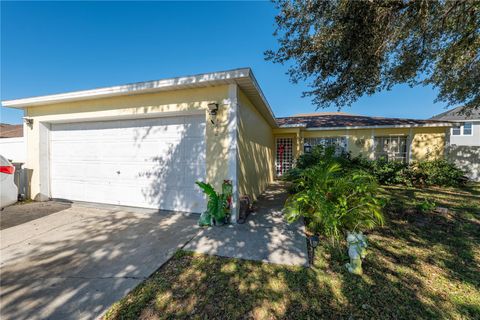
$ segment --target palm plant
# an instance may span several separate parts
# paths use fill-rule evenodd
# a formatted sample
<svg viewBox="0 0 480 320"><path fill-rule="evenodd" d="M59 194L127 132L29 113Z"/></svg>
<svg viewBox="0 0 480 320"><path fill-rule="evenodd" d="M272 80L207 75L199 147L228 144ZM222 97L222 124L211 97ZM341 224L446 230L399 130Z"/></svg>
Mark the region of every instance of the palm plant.
<svg viewBox="0 0 480 320"><path fill-rule="evenodd" d="M203 226L207 225L211 225L215 223L224 222L227 215L228 197L231 196L231 190L229 195L228 191L221 194L217 193L211 184L205 183L198 180L196 183L208 197L207 210L201 215L200 219L199 224Z"/></svg>
<svg viewBox="0 0 480 320"><path fill-rule="evenodd" d="M348 232L356 232L370 229L377 225L383 225L382 203L376 196L378 186L374 177L367 173L360 170L344 171L338 162L334 161L313 166L304 170L298 179L294 182L300 191L288 198L286 205L286 220L292 222L304 216L308 229L317 234L322 234L330 238L333 243Z"/></svg>

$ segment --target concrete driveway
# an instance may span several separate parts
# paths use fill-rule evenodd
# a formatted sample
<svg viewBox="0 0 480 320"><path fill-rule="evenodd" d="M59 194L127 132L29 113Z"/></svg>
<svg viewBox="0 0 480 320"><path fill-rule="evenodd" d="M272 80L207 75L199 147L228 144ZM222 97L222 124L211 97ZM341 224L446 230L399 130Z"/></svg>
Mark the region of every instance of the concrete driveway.
<svg viewBox="0 0 480 320"><path fill-rule="evenodd" d="M39 204L33 203L14 206L0 213L0 218L10 219L6 228L0 231L0 316L1 320L14 319L91 319L99 317L113 303L121 298L169 259L173 253L196 235L198 231L196 224L199 215L87 204L61 204L49 203L54 207L53 211L29 221L22 209L35 211L31 207ZM18 210L20 222L16 221L9 210Z"/></svg>

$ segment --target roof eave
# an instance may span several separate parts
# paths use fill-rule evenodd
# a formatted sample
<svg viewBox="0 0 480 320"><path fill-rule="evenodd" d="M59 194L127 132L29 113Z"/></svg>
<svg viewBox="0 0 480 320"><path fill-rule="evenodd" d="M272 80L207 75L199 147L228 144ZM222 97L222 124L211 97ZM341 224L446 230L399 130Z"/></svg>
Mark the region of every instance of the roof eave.
<svg viewBox="0 0 480 320"><path fill-rule="evenodd" d="M11 100L2 101L2 106L12 108L23 109L27 107L56 104L60 103L81 101L114 97L118 96L142 94L193 88L201 88L221 85L236 84L241 88L248 92L252 95L251 99L255 100L257 105L261 104L261 112L267 120L273 127L277 127L275 116L250 68L241 68L227 71L209 73L158 80L141 82L123 85L71 92Z"/></svg>
<svg viewBox="0 0 480 320"><path fill-rule="evenodd" d="M311 131L317 131L334 130L357 129L376 129L399 128L404 128L427 127L451 127L455 125L453 123L441 122L438 123L417 124L399 125L388 125L366 126L353 126L331 127L313 127L307 128L304 130Z"/></svg>
<svg viewBox="0 0 480 320"><path fill-rule="evenodd" d="M151 81L139 82L130 84L87 90L40 96L10 100L2 101L2 106L6 107L22 109L28 107L43 105L103 98L126 95L142 94L156 92L176 90L189 88L206 87L219 85L236 83L236 80L250 77L250 68L243 68L228 71L209 73Z"/></svg>

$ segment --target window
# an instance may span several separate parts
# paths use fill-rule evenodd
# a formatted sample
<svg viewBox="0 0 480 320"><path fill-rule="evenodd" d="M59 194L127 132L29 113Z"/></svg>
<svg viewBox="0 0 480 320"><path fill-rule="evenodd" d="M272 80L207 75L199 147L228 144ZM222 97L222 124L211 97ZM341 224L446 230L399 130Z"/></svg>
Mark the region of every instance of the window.
<svg viewBox="0 0 480 320"><path fill-rule="evenodd" d="M451 130L451 135L457 136L464 135L464 136L468 136L472 135L472 124L471 122L467 122L462 125L457 127L453 127Z"/></svg>
<svg viewBox="0 0 480 320"><path fill-rule="evenodd" d="M374 143L375 149L374 153L375 159L384 158L389 161L396 161L407 162L407 136L381 136L374 138Z"/></svg>
<svg viewBox="0 0 480 320"><path fill-rule="evenodd" d="M347 142L346 137L319 137L317 138L306 138L304 139L304 143L311 146L312 147L319 145L321 145L325 147L331 146L335 146L336 148L336 153L348 152L347 151Z"/></svg>
<svg viewBox="0 0 480 320"><path fill-rule="evenodd" d="M472 135L472 123L470 122L466 122L465 124L464 122L463 129L463 135Z"/></svg>

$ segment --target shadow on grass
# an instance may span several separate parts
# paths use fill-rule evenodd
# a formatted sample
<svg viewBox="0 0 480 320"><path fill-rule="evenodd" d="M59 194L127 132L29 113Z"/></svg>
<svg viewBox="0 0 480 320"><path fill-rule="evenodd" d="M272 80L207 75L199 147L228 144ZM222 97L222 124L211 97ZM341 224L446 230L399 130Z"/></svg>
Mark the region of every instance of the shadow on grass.
<svg viewBox="0 0 480 320"><path fill-rule="evenodd" d="M181 251L149 279L113 307L107 315L107 319L136 319L193 318L237 319L306 318L316 319L351 318L403 319L414 318L432 319L437 318L478 318L480 301L479 284L480 271L478 267L480 242L478 228L478 215L466 218L461 213L462 201L455 200L448 214L421 214L404 210L415 197L424 195L425 190L386 190L386 197L394 198L401 207L388 206L388 225L369 234L370 252L364 263L365 274L360 277L349 274L344 266L348 259L345 248L334 249L325 242L317 248L315 261L311 268L291 267L249 261L192 254ZM437 199L440 206L445 203Z"/></svg>

